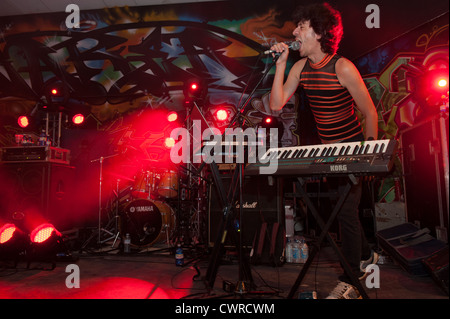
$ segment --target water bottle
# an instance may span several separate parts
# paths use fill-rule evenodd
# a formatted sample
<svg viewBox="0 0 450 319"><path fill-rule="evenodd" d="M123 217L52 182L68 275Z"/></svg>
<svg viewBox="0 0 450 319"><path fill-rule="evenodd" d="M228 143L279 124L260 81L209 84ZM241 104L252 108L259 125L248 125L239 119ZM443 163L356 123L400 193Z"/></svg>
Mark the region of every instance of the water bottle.
<svg viewBox="0 0 450 319"><path fill-rule="evenodd" d="M302 239L301 237L300 244L300 262L302 263L306 263L307 260L309 255L309 249L307 244L303 237Z"/></svg>
<svg viewBox="0 0 450 319"><path fill-rule="evenodd" d="M183 266L184 264L184 257L183 250L180 243L179 245L178 243L175 253L175 262L176 266Z"/></svg>
<svg viewBox="0 0 450 319"><path fill-rule="evenodd" d="M46 146L47 138L47 137L46 133L44 129L42 129L42 130L39 137L38 145L41 146Z"/></svg>
<svg viewBox="0 0 450 319"><path fill-rule="evenodd" d="M293 249L291 237L292 236L288 235L287 238L285 254L286 258L286 262L288 263L292 263L293 261Z"/></svg>
<svg viewBox="0 0 450 319"><path fill-rule="evenodd" d="M129 233L127 233L125 238L124 241L124 252L126 253L130 253L130 250L131 238Z"/></svg>
<svg viewBox="0 0 450 319"><path fill-rule="evenodd" d="M300 263L300 250L299 241L296 239L295 239L293 244L292 253L293 263Z"/></svg>

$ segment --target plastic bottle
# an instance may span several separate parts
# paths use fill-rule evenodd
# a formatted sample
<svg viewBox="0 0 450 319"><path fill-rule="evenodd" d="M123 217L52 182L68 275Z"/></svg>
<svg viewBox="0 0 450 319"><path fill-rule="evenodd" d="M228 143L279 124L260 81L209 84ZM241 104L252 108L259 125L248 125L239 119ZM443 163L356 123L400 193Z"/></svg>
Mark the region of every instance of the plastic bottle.
<svg viewBox="0 0 450 319"><path fill-rule="evenodd" d="M129 233L127 233L125 238L124 241L124 252L126 253L130 253L131 249L130 251L131 238Z"/></svg>
<svg viewBox="0 0 450 319"><path fill-rule="evenodd" d="M307 260L309 255L309 248L304 238L301 238L300 241L300 262L302 263L306 263Z"/></svg>
<svg viewBox="0 0 450 319"><path fill-rule="evenodd" d="M293 243L292 253L293 259L293 263L300 263L300 247L298 239L295 239Z"/></svg>
<svg viewBox="0 0 450 319"><path fill-rule="evenodd" d="M175 253L175 262L176 266L183 266L184 264L184 255L183 250L180 243L179 245L178 243Z"/></svg>
<svg viewBox="0 0 450 319"><path fill-rule="evenodd" d="M288 263L292 263L293 261L293 251L292 240L290 235L287 236L286 247L285 254L287 264Z"/></svg>
<svg viewBox="0 0 450 319"><path fill-rule="evenodd" d="M44 129L42 129L39 137L38 145L41 146L46 146L47 138L47 137L46 133Z"/></svg>

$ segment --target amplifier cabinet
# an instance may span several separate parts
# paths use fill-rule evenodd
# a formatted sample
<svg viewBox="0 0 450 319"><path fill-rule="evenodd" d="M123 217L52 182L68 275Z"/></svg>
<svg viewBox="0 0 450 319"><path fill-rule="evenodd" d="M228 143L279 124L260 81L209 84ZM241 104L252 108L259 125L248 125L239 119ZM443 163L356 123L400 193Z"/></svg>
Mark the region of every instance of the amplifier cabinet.
<svg viewBox="0 0 450 319"><path fill-rule="evenodd" d="M256 232L260 227L263 222L271 223L277 222L284 227L285 223L282 191L283 179L279 177L265 176L246 176L243 180L243 215L241 219L242 243L244 247L251 247ZM211 184L209 194L209 200L208 237L210 245L213 245L218 235L218 230L221 221L224 217L223 210L221 206L216 185ZM233 204L235 220L238 220L239 214L239 188L236 189L236 199ZM225 174L221 174L222 180L226 193L230 189L231 177ZM224 244L230 246L235 244L229 234Z"/></svg>
<svg viewBox="0 0 450 319"><path fill-rule="evenodd" d="M413 126L403 131L401 135L402 159L407 220L408 222L417 224L422 228L429 228L433 235L442 240L447 241L449 198L449 176L448 167L449 163L448 154L448 138L449 130L448 111L426 120Z"/></svg>
<svg viewBox="0 0 450 319"><path fill-rule="evenodd" d="M55 226L58 230L63 231L72 228L73 219L76 214L75 209L74 187L75 169L71 166L54 163L34 163L24 162L22 163L6 163L0 164L0 218L10 220L13 218L14 213L22 213L26 215L27 211L37 212Z"/></svg>

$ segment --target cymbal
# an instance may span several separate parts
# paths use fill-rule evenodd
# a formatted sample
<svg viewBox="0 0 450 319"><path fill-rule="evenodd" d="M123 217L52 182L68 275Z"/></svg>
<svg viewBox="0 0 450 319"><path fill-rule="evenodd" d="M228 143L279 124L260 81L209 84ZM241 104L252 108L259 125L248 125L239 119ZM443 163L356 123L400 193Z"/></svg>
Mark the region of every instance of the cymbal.
<svg viewBox="0 0 450 319"><path fill-rule="evenodd" d="M107 172L109 171L105 172L108 175L114 177L118 179L130 181L134 181L135 180L127 176L120 174L119 174L115 172Z"/></svg>

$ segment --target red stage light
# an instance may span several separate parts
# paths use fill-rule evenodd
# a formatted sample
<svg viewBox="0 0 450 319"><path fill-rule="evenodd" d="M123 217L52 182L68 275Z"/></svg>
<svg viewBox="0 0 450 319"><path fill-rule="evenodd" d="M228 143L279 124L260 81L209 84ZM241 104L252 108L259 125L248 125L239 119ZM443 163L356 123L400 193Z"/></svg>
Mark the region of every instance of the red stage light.
<svg viewBox="0 0 450 319"><path fill-rule="evenodd" d="M55 88L50 90L52 91L50 92L54 95L57 95L58 94L58 90Z"/></svg>
<svg viewBox="0 0 450 319"><path fill-rule="evenodd" d="M173 138L169 137L167 138L166 138L164 143L165 147L170 149L171 148L175 145L175 140Z"/></svg>
<svg viewBox="0 0 450 319"><path fill-rule="evenodd" d="M33 230L30 234L30 238L31 242L36 243L42 243L50 238L53 234L54 233L59 236L61 236L61 235L55 228L52 224L41 224Z"/></svg>
<svg viewBox="0 0 450 319"><path fill-rule="evenodd" d="M224 121L228 119L228 114L227 110L223 109L218 109L216 113L216 117L218 121Z"/></svg>
<svg viewBox="0 0 450 319"><path fill-rule="evenodd" d="M0 228L0 244L3 244L9 241L13 236L17 228L16 229L15 225L11 224L7 223L9 224L6 224L1 227Z"/></svg>
<svg viewBox="0 0 450 319"><path fill-rule="evenodd" d="M177 120L178 118L178 116L176 112L170 112L167 117L167 119L169 122L173 122Z"/></svg>
<svg viewBox="0 0 450 319"><path fill-rule="evenodd" d="M446 87L448 85L448 81L445 79L442 79L438 80L438 86L442 88Z"/></svg>
<svg viewBox="0 0 450 319"><path fill-rule="evenodd" d="M24 128L28 126L30 122L27 116L20 116L18 119L18 123L20 127Z"/></svg>
<svg viewBox="0 0 450 319"><path fill-rule="evenodd" d="M72 119L72 121L75 125L79 125L83 123L84 122L84 118L83 114L79 113L80 114L75 114Z"/></svg>

